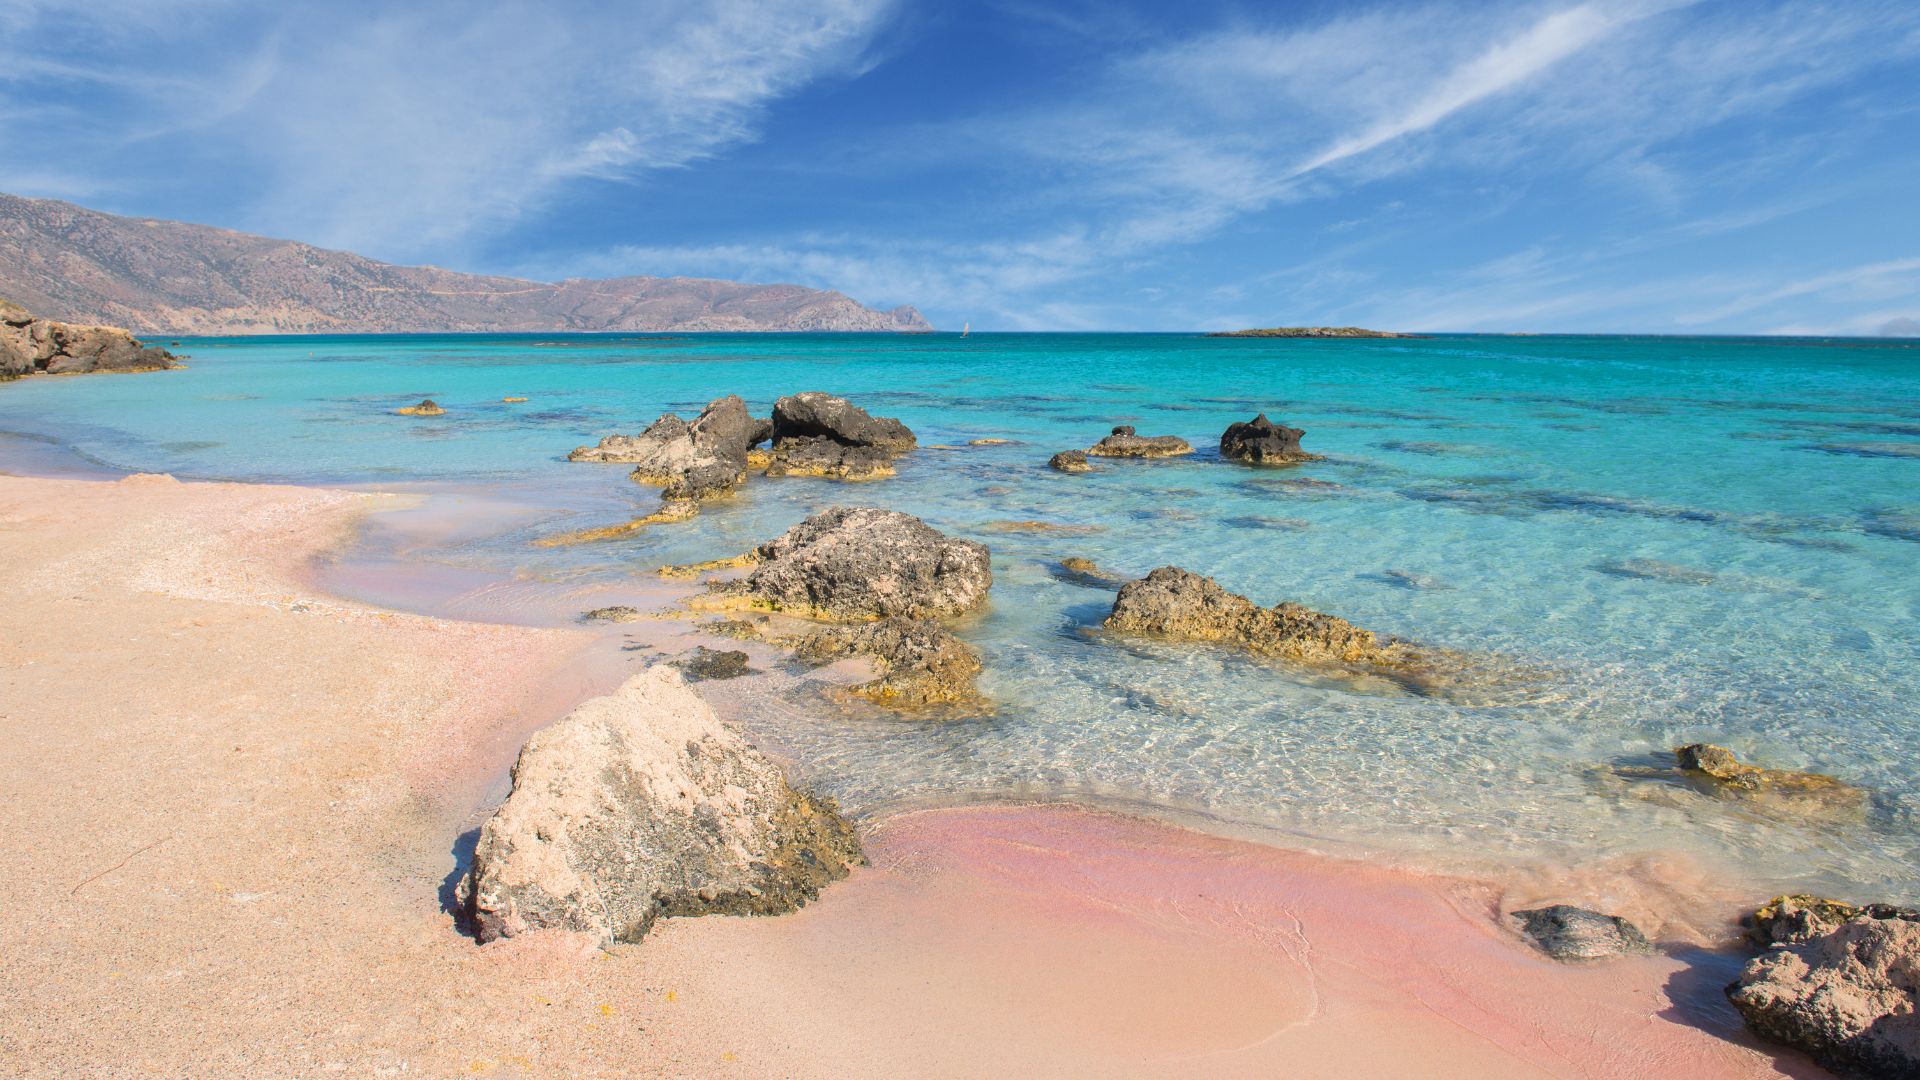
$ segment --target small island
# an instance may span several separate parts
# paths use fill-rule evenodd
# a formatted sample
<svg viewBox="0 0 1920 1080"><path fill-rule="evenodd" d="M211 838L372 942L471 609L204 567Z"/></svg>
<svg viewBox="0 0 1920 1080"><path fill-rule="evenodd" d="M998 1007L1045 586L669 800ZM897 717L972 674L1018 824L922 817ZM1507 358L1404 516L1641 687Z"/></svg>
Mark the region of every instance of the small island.
<svg viewBox="0 0 1920 1080"><path fill-rule="evenodd" d="M1208 333L1207 337L1294 338L1412 338L1418 335L1373 330L1356 327L1276 327L1214 332Z"/></svg>

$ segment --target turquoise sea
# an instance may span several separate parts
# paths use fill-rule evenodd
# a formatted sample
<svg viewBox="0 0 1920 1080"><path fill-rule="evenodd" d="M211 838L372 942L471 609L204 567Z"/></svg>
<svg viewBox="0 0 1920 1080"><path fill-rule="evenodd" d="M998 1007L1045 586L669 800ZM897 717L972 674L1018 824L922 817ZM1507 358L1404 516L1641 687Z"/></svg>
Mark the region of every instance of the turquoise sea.
<svg viewBox="0 0 1920 1080"><path fill-rule="evenodd" d="M991 545L996 577L991 612L959 630L983 650L993 717L946 719L772 709L761 732L856 812L913 803L1066 793L1173 812L1235 831L1280 831L1317 844L1466 863L1599 860L1675 850L1761 883L1876 899L1920 901L1920 343L1894 341L1453 336L1401 341L1236 340L1182 335L397 336L182 340L190 369L147 376L27 379L0 389L0 466L18 471L97 467L210 478L391 486L466 498L485 493L492 526L445 534L412 556L513 585L447 601L457 614L541 622L565 616L541 594L645 580L654 566L734 554L835 502L893 507ZM763 413L777 395L823 389L910 424L923 444L892 479L870 484L759 478L694 521L592 546L536 549L537 537L647 513L658 499L618 467L566 464L567 450L733 391ZM1352 686L1216 650L1112 641L1093 632L1111 596L1055 577L1050 565L1074 554L1130 574L1178 563L1266 604L1289 598L1379 631L1480 656L1529 677L1501 693L1460 698ZM1758 819L1721 804L1637 798L1593 773L1699 739L1724 743L1755 763L1832 773L1873 793L1865 824ZM1222 428L1259 412L1301 428L1325 463L1268 471L1223 461L1212 451ZM1116 424L1185 437L1202 451L1186 460L1111 463L1084 477L1048 470L1052 452L1089 445ZM1025 519L1088 528L1065 534L1007 534L992 524ZM449 413L411 420L391 411L430 395Z"/></svg>

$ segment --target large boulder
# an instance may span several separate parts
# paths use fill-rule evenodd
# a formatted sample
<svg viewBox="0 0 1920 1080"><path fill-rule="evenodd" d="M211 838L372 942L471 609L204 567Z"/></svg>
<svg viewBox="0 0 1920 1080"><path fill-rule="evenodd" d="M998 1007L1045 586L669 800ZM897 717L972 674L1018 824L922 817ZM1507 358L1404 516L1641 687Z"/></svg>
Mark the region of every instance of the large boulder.
<svg viewBox="0 0 1920 1080"><path fill-rule="evenodd" d="M743 579L715 584L707 606L753 608L833 621L861 621L896 616L914 618L945 617L969 612L985 603L992 580L988 549L980 543L948 537L908 514L879 509L836 507L810 517L752 552L753 571Z"/></svg>
<svg viewBox="0 0 1920 1080"><path fill-rule="evenodd" d="M178 367L178 358L164 349L143 344L129 332L119 328L71 324L35 317L16 305L0 299L0 380L40 373L52 374L115 373L161 370Z"/></svg>
<svg viewBox="0 0 1920 1080"><path fill-rule="evenodd" d="M1569 905L1559 904L1542 908L1511 912L1511 917L1520 923L1522 930L1534 945L1552 958L1566 962L1579 962L1609 959L1625 955L1652 951L1650 944L1641 931L1627 919Z"/></svg>
<svg viewBox="0 0 1920 1080"><path fill-rule="evenodd" d="M1252 422L1237 422L1227 427L1220 440L1220 452L1224 457L1253 464L1274 465L1320 460L1319 456L1302 450L1300 444L1305 430L1274 424L1261 412Z"/></svg>
<svg viewBox="0 0 1920 1080"><path fill-rule="evenodd" d="M1858 917L1799 945L1777 948L1749 962L1726 992L1751 1031L1765 1039L1801 1050L1834 1071L1877 1077L1920 1078L1920 921Z"/></svg>
<svg viewBox="0 0 1920 1080"><path fill-rule="evenodd" d="M794 642L796 654L803 658L823 662L855 656L871 659L880 674L877 679L850 688L853 693L888 706L917 706L977 701L975 678L982 669L978 652L933 620L895 617L868 623L819 630Z"/></svg>
<svg viewBox="0 0 1920 1080"><path fill-rule="evenodd" d="M1402 664L1410 657L1403 646L1379 641L1374 634L1340 619L1289 602L1263 609L1245 597L1227 591L1211 579L1177 567L1167 566L1122 586L1104 625L1109 629L1188 641L1215 642L1235 646L1251 652L1307 662L1384 665Z"/></svg>
<svg viewBox="0 0 1920 1080"><path fill-rule="evenodd" d="M1123 458L1165 458L1193 453L1193 447L1183 439L1175 436L1140 437L1131 425L1115 426L1109 435L1084 452L1092 456Z"/></svg>
<svg viewBox="0 0 1920 1080"><path fill-rule="evenodd" d="M894 475L892 460L916 447L916 435L897 419L875 417L842 398L819 392L806 392L781 398L775 403L771 424L773 446L767 476L809 476L848 480L874 479Z"/></svg>
<svg viewBox="0 0 1920 1080"><path fill-rule="evenodd" d="M772 914L795 910L864 859L854 833L831 801L792 788L778 767L722 722L676 670L658 665L634 676L611 695L592 699L527 741L513 769L511 795L481 830L471 871L462 888L472 925L483 942L545 927L581 931L617 941L638 942L660 915Z"/></svg>
<svg viewBox="0 0 1920 1080"><path fill-rule="evenodd" d="M1703 743L1677 747L1675 754L1680 773L1694 788L1714 797L1745 803L1766 811L1786 815L1811 814L1830 817L1852 817L1865 814L1866 793L1833 777L1820 774L1765 768L1743 763L1726 747Z"/></svg>
<svg viewBox="0 0 1920 1080"><path fill-rule="evenodd" d="M749 450L771 436L771 422L752 417L741 398L732 394L712 402L690 423L675 414L665 414L638 436L611 435L595 446L577 448L568 455L570 461L633 463L633 480L661 486L667 499L698 500L730 495L746 477Z"/></svg>

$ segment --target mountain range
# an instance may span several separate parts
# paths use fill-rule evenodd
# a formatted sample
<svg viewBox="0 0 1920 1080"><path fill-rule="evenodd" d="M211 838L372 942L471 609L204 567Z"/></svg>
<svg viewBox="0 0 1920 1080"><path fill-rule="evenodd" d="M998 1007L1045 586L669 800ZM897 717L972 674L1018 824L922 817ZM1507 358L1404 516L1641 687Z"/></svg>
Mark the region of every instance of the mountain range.
<svg viewBox="0 0 1920 1080"><path fill-rule="evenodd" d="M783 284L761 285L695 278L647 276L544 282L384 263L358 255L201 225L116 216L53 200L31 199L0 193L0 294L40 316L72 323L111 325L146 334L217 335L266 333L705 331L925 331L932 326L911 306L876 311L838 292Z"/></svg>

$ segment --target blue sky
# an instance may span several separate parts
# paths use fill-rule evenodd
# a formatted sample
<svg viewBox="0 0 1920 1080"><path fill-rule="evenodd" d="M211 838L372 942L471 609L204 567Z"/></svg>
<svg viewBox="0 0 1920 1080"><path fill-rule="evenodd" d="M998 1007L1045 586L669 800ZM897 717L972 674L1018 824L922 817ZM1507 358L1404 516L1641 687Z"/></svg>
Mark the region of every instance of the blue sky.
<svg viewBox="0 0 1920 1080"><path fill-rule="evenodd" d="M726 0L632 4L247 4L199 0L0 1L0 192L61 198L116 213L190 220L354 250L377 258L531 277L687 274L834 287L878 307L912 302L943 327L1134 330L1331 322L1404 329L1919 334L1920 250L1920 3L1636 0L1532 3L916 3L909 0Z"/></svg>

